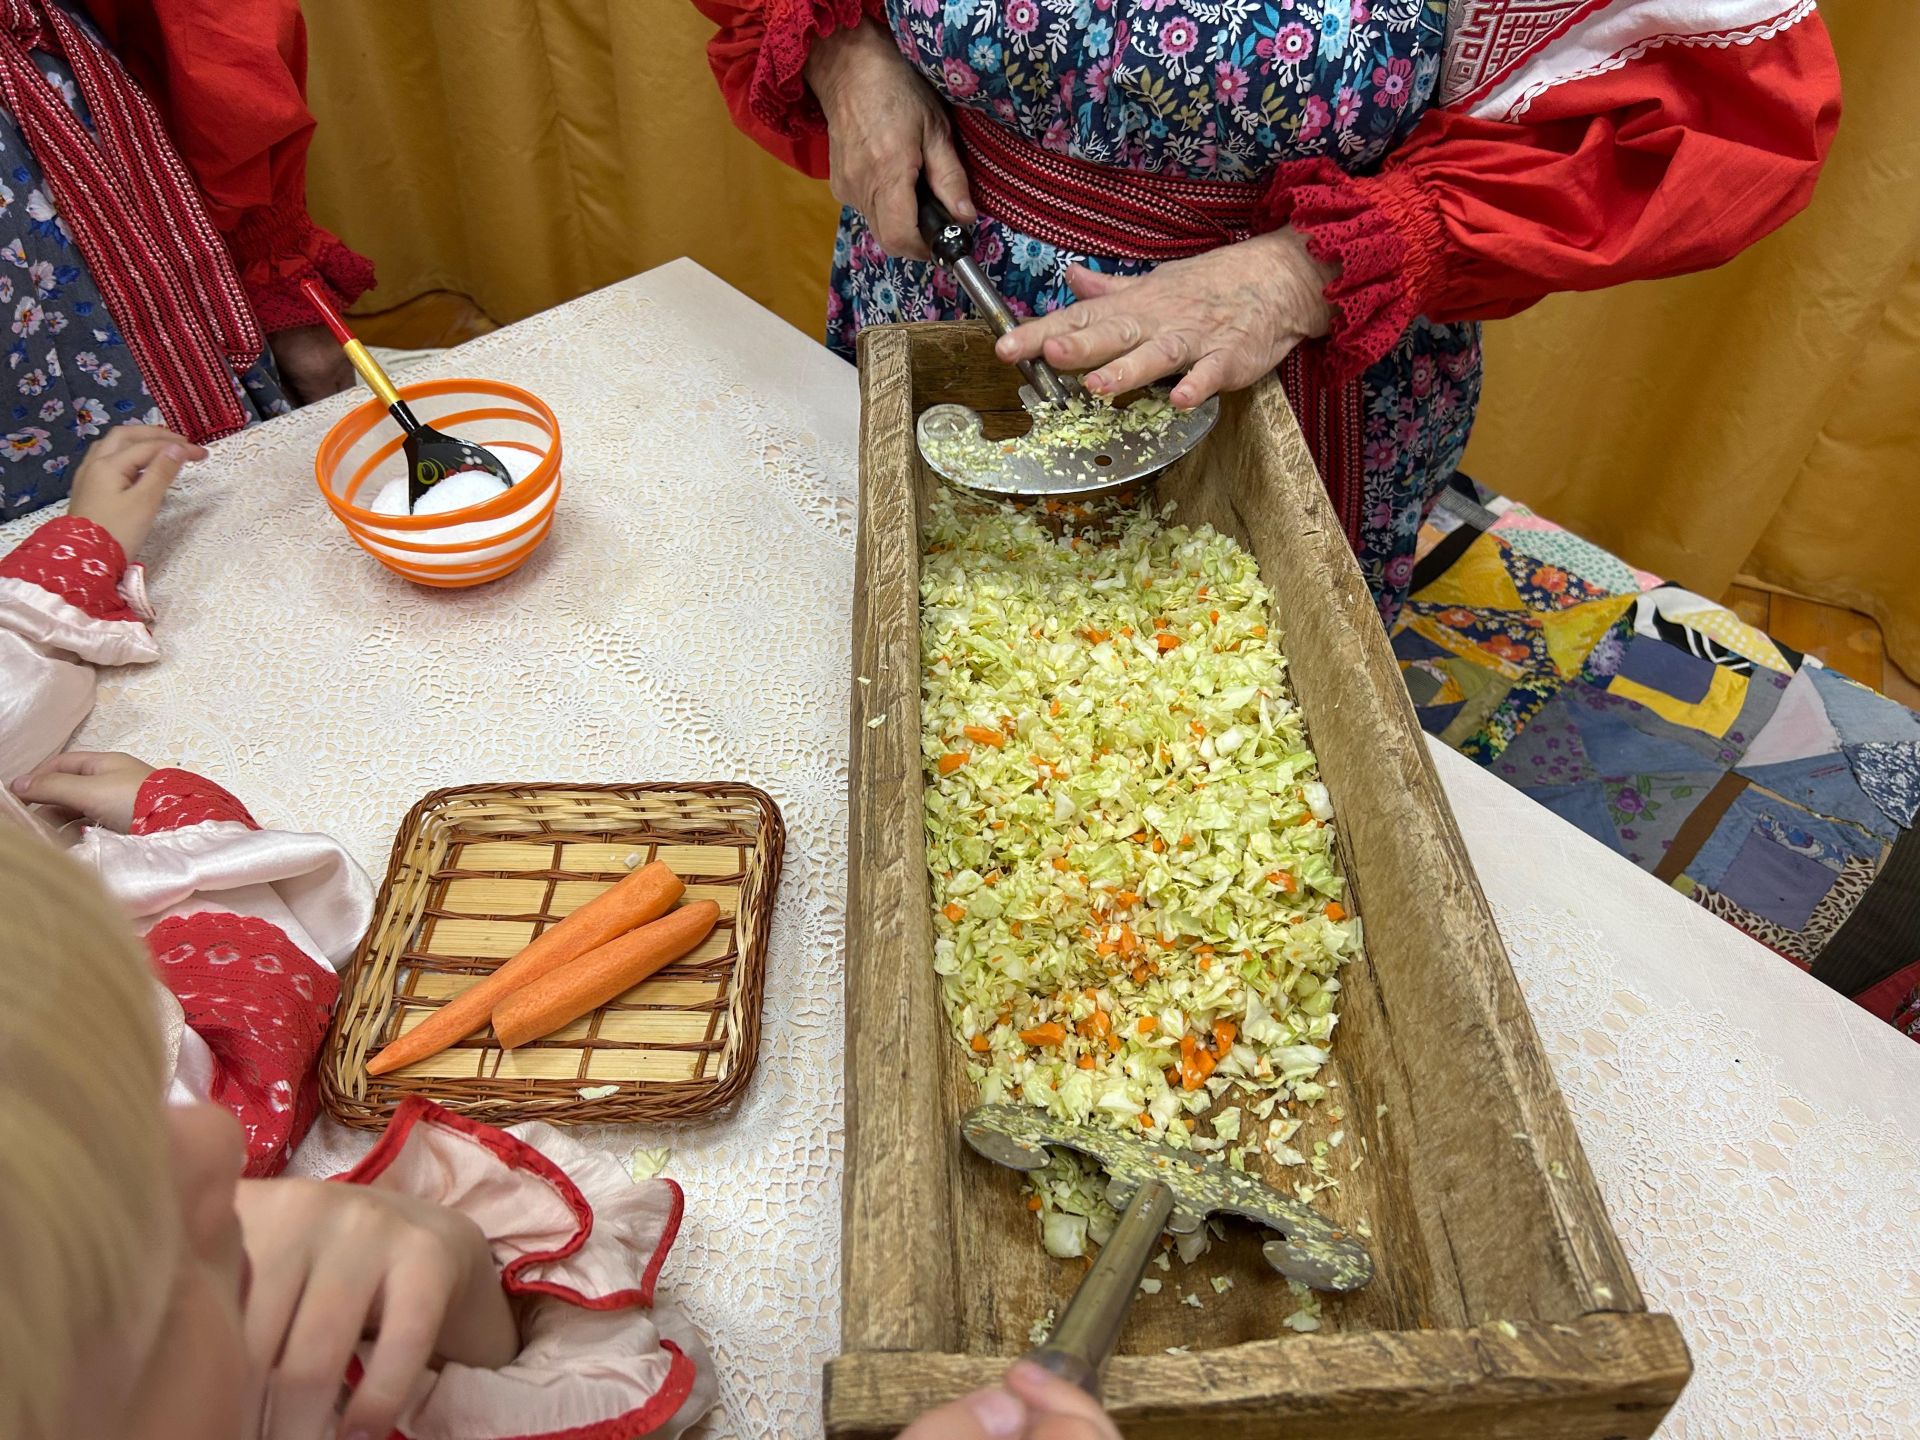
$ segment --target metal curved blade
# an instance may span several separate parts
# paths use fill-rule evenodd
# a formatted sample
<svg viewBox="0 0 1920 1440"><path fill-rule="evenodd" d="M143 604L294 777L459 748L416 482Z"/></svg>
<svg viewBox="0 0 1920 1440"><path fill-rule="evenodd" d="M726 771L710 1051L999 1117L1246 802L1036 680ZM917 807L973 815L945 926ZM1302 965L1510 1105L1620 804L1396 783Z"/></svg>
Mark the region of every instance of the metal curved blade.
<svg viewBox="0 0 1920 1440"><path fill-rule="evenodd" d="M923 412L915 428L921 455L942 478L961 488L990 494L1023 497L1100 494L1134 485L1166 468L1198 445L1212 429L1220 411L1217 396L1191 411L1179 412L1165 431L1158 434L1123 434L1100 448L1050 450L1044 454L1022 454L1006 448L1011 442L986 440L980 414L968 407L954 404L936 405ZM962 464L955 455L978 447L983 459L977 464Z"/></svg>
<svg viewBox="0 0 1920 1440"><path fill-rule="evenodd" d="M1314 1208L1218 1161L1103 1127L1068 1124L1026 1106L995 1105L978 1107L961 1120L963 1139L986 1159L1026 1172L1045 1164L1047 1146L1068 1149L1094 1160L1109 1173L1108 1201L1122 1209L1144 1178L1157 1178L1172 1188L1176 1201L1167 1228L1175 1233L1193 1233L1211 1213L1234 1214L1268 1227L1281 1237L1266 1242L1262 1253L1275 1271L1318 1290L1345 1291L1361 1288L1372 1278L1373 1266L1368 1250Z"/></svg>

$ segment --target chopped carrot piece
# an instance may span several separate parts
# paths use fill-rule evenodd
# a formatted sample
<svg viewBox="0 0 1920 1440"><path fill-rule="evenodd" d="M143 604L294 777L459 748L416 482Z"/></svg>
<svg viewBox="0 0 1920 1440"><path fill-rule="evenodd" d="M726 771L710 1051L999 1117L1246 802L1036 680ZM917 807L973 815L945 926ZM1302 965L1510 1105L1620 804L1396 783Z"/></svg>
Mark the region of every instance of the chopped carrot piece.
<svg viewBox="0 0 1920 1440"><path fill-rule="evenodd" d="M1145 962L1139 962L1132 968L1131 977L1136 985L1143 985L1151 972Z"/></svg>
<svg viewBox="0 0 1920 1440"><path fill-rule="evenodd" d="M1282 869L1268 873L1267 880L1277 886L1285 893L1294 893L1297 888L1297 883L1292 875Z"/></svg>
<svg viewBox="0 0 1920 1440"><path fill-rule="evenodd" d="M1132 954L1138 945L1138 940L1134 933L1129 927L1121 926L1117 942L1119 953L1124 956Z"/></svg>
<svg viewBox="0 0 1920 1440"><path fill-rule="evenodd" d="M1196 720L1190 722L1190 730L1196 738L1204 738L1207 733L1207 728L1203 723Z"/></svg>
<svg viewBox="0 0 1920 1440"><path fill-rule="evenodd" d="M950 922L957 923L964 918L966 911L964 907L954 902L949 902L943 909L943 913Z"/></svg>
<svg viewBox="0 0 1920 1440"><path fill-rule="evenodd" d="M977 1053L987 1053L990 1049L990 1042L988 1036L983 1032L974 1035L970 1042L970 1048Z"/></svg>
<svg viewBox="0 0 1920 1440"><path fill-rule="evenodd" d="M985 727L969 725L963 728L963 732L967 738L979 744L999 748L1005 745L1005 735L999 731Z"/></svg>
<svg viewBox="0 0 1920 1440"><path fill-rule="evenodd" d="M1168 628L1169 622L1165 617L1155 617L1152 622L1153 626L1156 631Z"/></svg>
<svg viewBox="0 0 1920 1440"><path fill-rule="evenodd" d="M1113 942L1103 941L1096 945L1096 954L1104 957L1112 955L1120 948Z"/></svg>
<svg viewBox="0 0 1920 1440"><path fill-rule="evenodd" d="M1165 842L1158 836L1153 836L1151 843L1151 848L1156 853L1162 853L1166 849Z"/></svg>
<svg viewBox="0 0 1920 1440"><path fill-rule="evenodd" d="M1196 955L1212 956L1215 952L1215 947L1210 943L1203 943L1193 948Z"/></svg>
<svg viewBox="0 0 1920 1440"><path fill-rule="evenodd" d="M1267 634L1267 627L1264 625L1255 625L1250 628L1249 633L1256 638L1265 638Z"/></svg>
<svg viewBox="0 0 1920 1440"><path fill-rule="evenodd" d="M1171 1087L1180 1084L1180 1071L1178 1066L1169 1066L1163 1073L1166 1083Z"/></svg>
<svg viewBox="0 0 1920 1440"><path fill-rule="evenodd" d="M1218 625L1221 614L1217 609L1209 611L1209 617L1210 623Z"/></svg>
<svg viewBox="0 0 1920 1440"><path fill-rule="evenodd" d="M967 763L968 757L965 753L957 752L950 752L939 757L937 767L939 774L943 776L950 775Z"/></svg>
<svg viewBox="0 0 1920 1440"><path fill-rule="evenodd" d="M1038 1196L1030 1196L1027 1202L1028 1210L1036 1212L1043 1208L1043 1204L1042 1199Z"/></svg>
<svg viewBox="0 0 1920 1440"><path fill-rule="evenodd" d="M1151 1128L1153 1123L1153 1118L1149 1112L1141 1111L1138 1117L1139 1122L1143 1128Z"/></svg>
<svg viewBox="0 0 1920 1440"><path fill-rule="evenodd" d="M1203 972L1210 971L1212 962L1211 957L1201 957L1199 961L1199 967Z"/></svg>
<svg viewBox="0 0 1920 1440"><path fill-rule="evenodd" d="M1131 638L1134 634L1134 630L1131 625L1121 627L1119 634L1125 638Z"/></svg>
<svg viewBox="0 0 1920 1440"><path fill-rule="evenodd" d="M1116 904L1125 907L1130 907L1140 903L1141 897L1138 893L1127 890L1115 892L1114 899Z"/></svg>
<svg viewBox="0 0 1920 1440"><path fill-rule="evenodd" d="M1160 651L1165 652L1178 647L1181 642L1178 637L1169 633L1163 632L1154 637Z"/></svg>
<svg viewBox="0 0 1920 1440"><path fill-rule="evenodd" d="M1003 819L997 819L991 823L990 828L996 831L1001 831L1005 829L1007 822Z"/></svg>
<svg viewBox="0 0 1920 1440"><path fill-rule="evenodd" d="M1237 1027L1229 1020L1216 1020L1212 1028L1215 1051L1223 1056L1231 1048L1237 1035Z"/></svg>
<svg viewBox="0 0 1920 1440"><path fill-rule="evenodd" d="M1183 834L1180 840L1180 844L1182 848L1190 848L1193 844L1193 837L1189 834Z"/></svg>
<svg viewBox="0 0 1920 1440"><path fill-rule="evenodd" d="M1089 627L1080 633L1092 644L1099 644L1110 638L1109 632L1093 627Z"/></svg>
<svg viewBox="0 0 1920 1440"><path fill-rule="evenodd" d="M1069 864L1065 857L1061 856L1057 856L1052 858L1050 862L1053 869L1059 872L1065 872L1069 870Z"/></svg>
<svg viewBox="0 0 1920 1440"><path fill-rule="evenodd" d="M1014 919L1009 926L1010 932L1014 938L1021 938L1023 933L1023 922Z"/></svg>
<svg viewBox="0 0 1920 1440"><path fill-rule="evenodd" d="M1348 913L1343 905L1338 901L1330 901L1325 907L1324 913L1327 919L1337 922L1345 919Z"/></svg>
<svg viewBox="0 0 1920 1440"><path fill-rule="evenodd" d="M1051 717L1057 717L1062 713L1063 707L1061 702L1057 699L1051 702L1049 709L1049 713Z"/></svg>
<svg viewBox="0 0 1920 1440"><path fill-rule="evenodd" d="M1210 585L1203 584L1196 592L1196 598L1205 599L1209 595Z"/></svg>
<svg viewBox="0 0 1920 1440"><path fill-rule="evenodd" d="M1096 1010L1093 1015L1089 1017L1089 1023L1094 1034L1109 1037L1112 1033L1111 1018L1105 1010Z"/></svg>
<svg viewBox="0 0 1920 1440"><path fill-rule="evenodd" d="M1023 1043L1033 1046L1057 1046L1065 1043L1066 1033L1065 1026L1057 1022L1047 1022L1018 1032Z"/></svg>
<svg viewBox="0 0 1920 1440"><path fill-rule="evenodd" d="M1078 1068L1085 1070L1091 1070L1096 1068L1097 1062L1091 1054L1083 1054L1077 1062Z"/></svg>

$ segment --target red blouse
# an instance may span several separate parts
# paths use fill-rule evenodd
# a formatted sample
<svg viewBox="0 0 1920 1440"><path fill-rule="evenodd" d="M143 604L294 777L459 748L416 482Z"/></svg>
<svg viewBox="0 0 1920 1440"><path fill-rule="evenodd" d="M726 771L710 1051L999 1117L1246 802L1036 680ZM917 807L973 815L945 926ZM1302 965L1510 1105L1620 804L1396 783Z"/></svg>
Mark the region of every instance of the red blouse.
<svg viewBox="0 0 1920 1440"><path fill-rule="evenodd" d="M1416 314L1444 321L1506 317L1553 293L1684 273L1722 263L1804 207L1838 124L1841 86L1829 36L1809 0L1452 0L1447 61L1435 105L1375 175L1351 178L1325 159L1282 164L1263 198L1266 226L1295 225L1317 258L1342 267L1328 294L1336 309L1328 359L1349 374L1385 354ZM708 56L738 125L772 152L817 177L827 170L824 120L803 79L804 62L815 39L885 12L881 0L692 0L719 27Z"/></svg>
<svg viewBox="0 0 1920 1440"><path fill-rule="evenodd" d="M319 316L298 291L302 279L320 280L343 310L374 284L373 264L313 222L305 204L307 153L315 122L305 103L306 33L297 0L87 0L87 12L152 99L205 199L210 217L227 242L244 288L266 332L319 323Z"/></svg>

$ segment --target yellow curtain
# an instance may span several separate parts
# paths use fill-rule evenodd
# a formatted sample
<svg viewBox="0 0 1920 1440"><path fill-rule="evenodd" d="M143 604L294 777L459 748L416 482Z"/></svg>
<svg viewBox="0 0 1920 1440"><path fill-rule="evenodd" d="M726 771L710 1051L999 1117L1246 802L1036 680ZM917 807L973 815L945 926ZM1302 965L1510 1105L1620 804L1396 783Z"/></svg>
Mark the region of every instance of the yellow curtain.
<svg viewBox="0 0 1920 1440"><path fill-rule="evenodd" d="M1682 279L1554 300L1488 330L1488 387L1466 468L1477 477L1647 568L1714 597L1738 574L1874 615L1901 667L1920 676L1920 105L1907 69L1920 49L1920 5L1830 3L1822 8L1840 55L1848 95L1840 139L1811 210L1726 268ZM440 287L467 293L498 320L515 319L673 257L688 254L810 334L820 334L834 206L822 187L787 170L733 131L703 58L707 25L684 0L328 0L307 6L317 131L310 182L315 213L380 264L379 308Z"/></svg>

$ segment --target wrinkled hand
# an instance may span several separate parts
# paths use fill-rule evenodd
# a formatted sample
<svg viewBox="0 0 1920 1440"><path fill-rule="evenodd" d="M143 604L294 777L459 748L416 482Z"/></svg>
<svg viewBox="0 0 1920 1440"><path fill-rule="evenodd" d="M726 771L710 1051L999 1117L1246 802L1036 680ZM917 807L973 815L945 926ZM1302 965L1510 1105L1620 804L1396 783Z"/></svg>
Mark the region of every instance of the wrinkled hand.
<svg viewBox="0 0 1920 1440"><path fill-rule="evenodd" d="M130 830L138 790L155 768L128 754L69 751L53 757L30 773L13 780L14 793L28 803L51 805L123 834Z"/></svg>
<svg viewBox="0 0 1920 1440"><path fill-rule="evenodd" d="M208 451L174 432L154 425L115 425L90 446L75 473L71 488L69 514L94 521L113 535L131 564L145 542L163 499L185 463L206 458Z"/></svg>
<svg viewBox="0 0 1920 1440"><path fill-rule="evenodd" d="M831 194L860 213L884 250L891 255L923 260L932 258L917 224L916 183L923 167L933 190L957 221L970 225L977 217L941 99L903 57L888 34L870 20L816 42L807 61L805 75L828 120Z"/></svg>
<svg viewBox="0 0 1920 1440"><path fill-rule="evenodd" d="M472 1366L498 1367L518 1353L518 1335L485 1238L469 1218L430 1202L361 1186L283 1178L239 1183L236 1205L254 1275L245 1304L246 1339L268 1417L262 1440L332 1440L336 1437L386 1437L424 1369L435 1357ZM362 1380L341 1412L341 1393L350 1358L366 1336L374 1340Z"/></svg>
<svg viewBox="0 0 1920 1440"><path fill-rule="evenodd" d="M898 1440L1121 1440L1117 1429L1097 1402L1080 1390L1028 1361L1018 1361L1009 1369L999 1387L974 1392L919 1418L898 1436Z"/></svg>
<svg viewBox="0 0 1920 1440"><path fill-rule="evenodd" d="M1073 266L1067 278L1079 302L1022 324L996 344L998 355L1009 363L1041 356L1058 370L1086 373L1085 384L1095 394L1119 394L1185 371L1170 397L1176 408L1191 409L1216 393L1246 388L1265 376L1301 341L1328 333L1331 312L1322 292L1337 272L1310 257L1297 232L1285 229L1163 265L1143 276L1116 276Z"/></svg>
<svg viewBox="0 0 1920 1440"><path fill-rule="evenodd" d="M347 389L355 383L356 373L341 346L323 326L318 323L271 332L268 341L284 386L298 405L311 404Z"/></svg>

